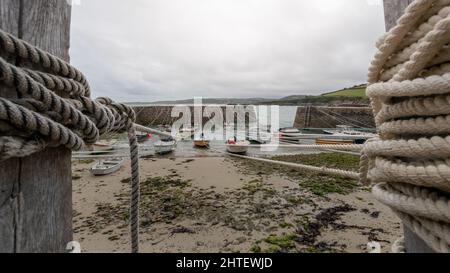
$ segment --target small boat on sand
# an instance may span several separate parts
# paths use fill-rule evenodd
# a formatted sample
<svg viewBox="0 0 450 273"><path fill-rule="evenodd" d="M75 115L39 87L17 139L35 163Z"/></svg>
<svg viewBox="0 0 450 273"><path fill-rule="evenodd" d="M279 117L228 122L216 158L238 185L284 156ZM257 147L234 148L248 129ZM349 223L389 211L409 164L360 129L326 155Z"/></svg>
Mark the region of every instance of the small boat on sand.
<svg viewBox="0 0 450 273"><path fill-rule="evenodd" d="M335 137L346 139L356 139L360 142L364 142L366 140L370 138L376 137L377 135L376 133L366 132L361 131L354 129L353 130L350 126L344 125L339 125L338 124L337 129L333 129L323 130L324 133L329 135L333 135Z"/></svg>
<svg viewBox="0 0 450 273"><path fill-rule="evenodd" d="M316 139L315 143L318 145L342 145L355 144L355 140L343 139Z"/></svg>
<svg viewBox="0 0 450 273"><path fill-rule="evenodd" d="M291 127L287 128L281 128L279 131L279 140L283 142L292 142L296 143L299 142L299 141L303 135L301 131L299 129Z"/></svg>
<svg viewBox="0 0 450 273"><path fill-rule="evenodd" d="M249 141L244 141L228 140L226 143L226 148L227 152L235 154L243 154L247 153L250 143Z"/></svg>
<svg viewBox="0 0 450 273"><path fill-rule="evenodd" d="M154 143L155 153L158 154L162 155L163 154L167 154L173 152L176 148L176 141L174 140L170 140L172 141L158 141Z"/></svg>
<svg viewBox="0 0 450 273"><path fill-rule="evenodd" d="M194 146L200 148L209 148L210 141L206 139L205 138L203 133L202 132L199 139L194 139Z"/></svg>
<svg viewBox="0 0 450 273"><path fill-rule="evenodd" d="M283 128L279 129L279 132L288 136L290 135L294 135L295 136L296 134L300 134L302 132L298 129L293 127L286 127L288 128Z"/></svg>
<svg viewBox="0 0 450 273"><path fill-rule="evenodd" d="M208 148L210 143L210 142L211 141L202 139L200 140L194 140L194 145L195 147L204 148Z"/></svg>
<svg viewBox="0 0 450 273"><path fill-rule="evenodd" d="M103 160L99 161L95 164L92 166L90 170L92 174L96 176L112 174L120 169L124 162L124 158L112 158L114 159Z"/></svg>

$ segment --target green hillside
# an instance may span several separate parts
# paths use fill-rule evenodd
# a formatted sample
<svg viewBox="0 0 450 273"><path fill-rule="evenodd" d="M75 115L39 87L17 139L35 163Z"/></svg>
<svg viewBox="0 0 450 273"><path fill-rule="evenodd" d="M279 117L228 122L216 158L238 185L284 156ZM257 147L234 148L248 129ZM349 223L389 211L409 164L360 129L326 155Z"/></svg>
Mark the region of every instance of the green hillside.
<svg viewBox="0 0 450 273"><path fill-rule="evenodd" d="M348 88L332 92L328 93L322 94L322 96L331 97L358 97L362 98L366 97L365 93L366 89L366 86L358 86L356 87Z"/></svg>

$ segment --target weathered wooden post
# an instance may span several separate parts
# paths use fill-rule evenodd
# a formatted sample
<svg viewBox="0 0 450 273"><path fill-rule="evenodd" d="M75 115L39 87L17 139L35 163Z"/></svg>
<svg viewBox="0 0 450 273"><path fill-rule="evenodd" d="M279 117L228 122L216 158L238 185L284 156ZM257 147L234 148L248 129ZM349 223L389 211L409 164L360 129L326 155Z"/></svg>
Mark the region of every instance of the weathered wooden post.
<svg viewBox="0 0 450 273"><path fill-rule="evenodd" d="M390 29L396 25L396 21L403 15L404 11L408 5L414 1L415 0L384 0L385 21L386 31L390 30Z"/></svg>
<svg viewBox="0 0 450 273"><path fill-rule="evenodd" d="M404 11L409 4L415 0L384 0L385 22L386 27L386 31L390 30L391 28L395 26L397 19L401 17ZM413 232L405 226L404 227L405 245L408 252L425 253L430 253L434 252L426 243Z"/></svg>
<svg viewBox="0 0 450 273"><path fill-rule="evenodd" d="M72 240L72 205L71 152L64 148L52 148L28 157L19 159L11 159L0 163L0 252L63 252L68 242ZM0 0L0 28L47 51L69 61L70 26L71 8L67 0ZM0 95L9 98L15 97L15 92L0 85ZM7 60L18 64L22 60Z"/></svg>

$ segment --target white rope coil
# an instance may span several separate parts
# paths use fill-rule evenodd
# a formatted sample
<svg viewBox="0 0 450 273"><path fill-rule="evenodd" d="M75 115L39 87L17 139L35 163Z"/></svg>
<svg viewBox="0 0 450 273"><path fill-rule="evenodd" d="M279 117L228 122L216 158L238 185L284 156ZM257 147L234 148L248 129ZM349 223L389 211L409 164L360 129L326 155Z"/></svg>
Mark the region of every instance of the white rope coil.
<svg viewBox="0 0 450 273"><path fill-rule="evenodd" d="M371 99L380 138L366 142L361 159L361 182L374 184L373 193L378 200L392 208L405 224L437 252L450 252L450 198L450 91L450 0L416 0L410 5L394 27L376 44L379 50L375 57L369 70L369 85L366 93Z"/></svg>

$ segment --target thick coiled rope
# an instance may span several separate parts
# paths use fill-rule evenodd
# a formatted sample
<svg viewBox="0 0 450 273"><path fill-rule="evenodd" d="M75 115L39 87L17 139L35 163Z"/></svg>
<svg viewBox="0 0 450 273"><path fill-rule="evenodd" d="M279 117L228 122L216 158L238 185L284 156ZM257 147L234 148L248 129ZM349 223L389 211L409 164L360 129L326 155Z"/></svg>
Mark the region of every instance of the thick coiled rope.
<svg viewBox="0 0 450 273"><path fill-rule="evenodd" d="M16 98L10 98L0 97L0 162L13 157L25 157L49 147L64 146L72 150L79 150L88 145L95 143L101 136L113 133L128 132L130 149L132 180L132 192L130 210L132 252L139 252L139 164L138 146L134 128L135 114L132 108L123 104L113 102L108 98L90 99L90 86L82 73L66 62L7 33L0 29L0 81L4 87L8 87L15 90L17 94ZM14 59L16 64L7 63L6 59Z"/></svg>
<svg viewBox="0 0 450 273"><path fill-rule="evenodd" d="M391 207L403 222L437 252L450 252L450 94L450 0L415 0L406 10L395 26L377 44L378 49L369 71L369 85L366 93L371 99L380 138L367 141L361 159L361 179L363 183L374 183L373 194L381 202Z"/></svg>

